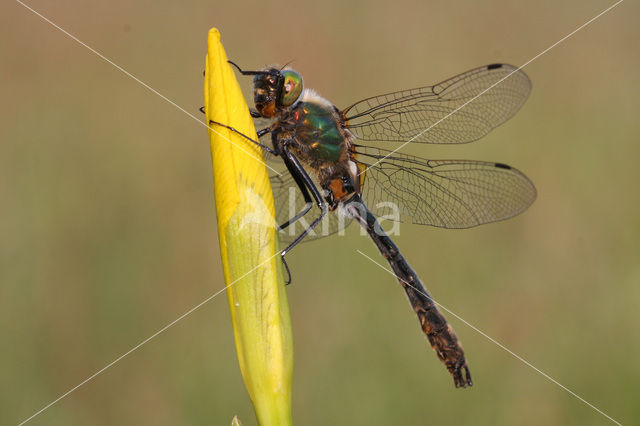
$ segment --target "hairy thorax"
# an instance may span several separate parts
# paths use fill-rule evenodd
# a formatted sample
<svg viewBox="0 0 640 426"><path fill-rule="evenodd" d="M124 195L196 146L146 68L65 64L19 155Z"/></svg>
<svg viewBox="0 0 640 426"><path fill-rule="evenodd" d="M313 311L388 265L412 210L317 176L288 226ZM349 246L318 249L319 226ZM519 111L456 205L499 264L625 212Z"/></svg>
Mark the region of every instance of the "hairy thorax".
<svg viewBox="0 0 640 426"><path fill-rule="evenodd" d="M304 90L302 100L280 117L280 132L277 138L280 144L286 143L291 151L304 163L315 172L317 180L325 191L331 208L335 208L337 203L346 199L353 193L360 190L359 179L355 165L352 160L350 147L354 136L345 128L340 112L329 102L310 90Z"/></svg>

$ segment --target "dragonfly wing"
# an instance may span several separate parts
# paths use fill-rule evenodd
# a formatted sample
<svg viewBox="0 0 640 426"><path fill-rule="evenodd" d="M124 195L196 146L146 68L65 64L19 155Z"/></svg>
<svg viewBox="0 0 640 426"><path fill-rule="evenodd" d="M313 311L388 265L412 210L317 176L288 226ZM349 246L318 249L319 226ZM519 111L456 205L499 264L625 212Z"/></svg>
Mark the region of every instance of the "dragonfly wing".
<svg viewBox="0 0 640 426"><path fill-rule="evenodd" d="M536 198L536 191L532 182L522 173L516 169L501 163L463 160L429 160L409 155L401 154L369 147L360 147L358 151L357 158L364 180L363 199L374 214L389 216L389 205L383 202L391 202L397 205L400 216L397 220L446 228L466 228L510 218L526 210Z"/></svg>
<svg viewBox="0 0 640 426"><path fill-rule="evenodd" d="M390 93L362 100L345 109L342 115L348 127L357 139L368 141L407 142L446 144L466 143L477 140L513 116L525 102L531 90L531 82L525 73L514 66L503 64L494 64L473 69L432 86Z"/></svg>

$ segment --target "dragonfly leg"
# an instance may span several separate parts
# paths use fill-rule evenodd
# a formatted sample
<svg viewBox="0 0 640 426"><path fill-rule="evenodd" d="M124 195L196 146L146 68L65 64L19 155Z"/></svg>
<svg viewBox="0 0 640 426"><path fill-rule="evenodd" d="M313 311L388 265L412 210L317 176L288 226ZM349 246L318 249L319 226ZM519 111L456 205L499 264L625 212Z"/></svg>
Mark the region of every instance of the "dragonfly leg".
<svg viewBox="0 0 640 426"><path fill-rule="evenodd" d="M262 116L258 111L252 110L250 109L249 111L252 118L262 118ZM206 114L205 106L203 106L199 108L199 111L204 114Z"/></svg>
<svg viewBox="0 0 640 426"><path fill-rule="evenodd" d="M278 230L281 231L285 229L293 223L294 223L300 219L308 213L311 208L313 204L309 199L301 211L291 218L289 219L278 227Z"/></svg>
<svg viewBox="0 0 640 426"><path fill-rule="evenodd" d="M303 196L306 192L305 200L307 200L309 190L320 211L320 215L291 243L286 248L281 251L281 257L288 274L288 285L291 281L291 275L287 264L285 260L285 256L288 252L305 238L322 220L328 211L327 205L311 178L297 159L288 149L286 144L283 144L283 157L285 164L303 193ZM305 214L310 210L310 205L306 210ZM287 226L294 221L289 220Z"/></svg>
<svg viewBox="0 0 640 426"><path fill-rule="evenodd" d="M305 206L295 215L279 226L278 230L280 231L285 229L298 220L307 214L313 205L312 199L310 195L304 180L300 175L294 165L292 165L290 161L286 160L285 163L289 172L293 177L296 183L302 194L305 201Z"/></svg>
<svg viewBox="0 0 640 426"><path fill-rule="evenodd" d="M270 128L265 128L258 131L257 130L257 134L258 138L260 138L265 135L272 131L271 130Z"/></svg>
<svg viewBox="0 0 640 426"><path fill-rule="evenodd" d="M237 64L232 61L228 60L227 62L231 65L235 67L242 75L265 75L270 73L267 71L250 71L242 70Z"/></svg>
<svg viewBox="0 0 640 426"><path fill-rule="evenodd" d="M267 145L262 144L258 141L253 140L253 139L232 127L212 120L210 120L209 123L210 125L213 124L226 128L236 133L251 142L257 145L269 153L278 157L279 153L275 150ZM260 137L271 131L268 127L267 129L263 129L258 133L258 137Z"/></svg>

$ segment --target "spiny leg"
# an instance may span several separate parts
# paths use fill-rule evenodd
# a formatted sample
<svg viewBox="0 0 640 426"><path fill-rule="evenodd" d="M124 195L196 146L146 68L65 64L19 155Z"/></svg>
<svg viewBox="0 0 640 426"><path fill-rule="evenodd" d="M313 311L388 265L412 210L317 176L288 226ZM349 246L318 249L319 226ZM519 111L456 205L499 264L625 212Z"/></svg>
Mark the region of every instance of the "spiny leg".
<svg viewBox="0 0 640 426"><path fill-rule="evenodd" d="M232 127L222 123L217 122L213 120L210 120L209 123L210 124L218 125L227 129L241 136L251 142L257 145L269 153L278 157L279 153L272 148L260 143L259 141L254 140L248 136L239 131ZM270 128L266 128L257 132L258 138L259 138L272 131Z"/></svg>
<svg viewBox="0 0 640 426"><path fill-rule="evenodd" d="M289 151L287 145L283 143L282 148L284 161L288 169L302 190L302 185L309 189L317 205L321 211L319 216L291 243L287 247L281 251L281 257L289 276L288 285L291 281L291 275L284 256L294 247L299 243L322 221L328 210L327 204L323 199L319 191L310 177L294 155Z"/></svg>
<svg viewBox="0 0 640 426"><path fill-rule="evenodd" d="M258 112L250 109L249 111L252 118L262 118L262 115ZM204 114L206 114L205 106L203 106L199 108L199 111Z"/></svg>
<svg viewBox="0 0 640 426"><path fill-rule="evenodd" d="M295 215L279 226L279 231L285 229L308 213L313 205L312 199L310 195L304 180L299 174L297 170L294 165L292 165L290 161L285 160L285 164L289 172L292 176L301 192L305 201L305 206Z"/></svg>
<svg viewBox="0 0 640 426"><path fill-rule="evenodd" d="M231 65L235 67L242 75L266 75L270 73L267 71L262 70L256 71L247 71L243 70L235 63L230 60L226 61Z"/></svg>

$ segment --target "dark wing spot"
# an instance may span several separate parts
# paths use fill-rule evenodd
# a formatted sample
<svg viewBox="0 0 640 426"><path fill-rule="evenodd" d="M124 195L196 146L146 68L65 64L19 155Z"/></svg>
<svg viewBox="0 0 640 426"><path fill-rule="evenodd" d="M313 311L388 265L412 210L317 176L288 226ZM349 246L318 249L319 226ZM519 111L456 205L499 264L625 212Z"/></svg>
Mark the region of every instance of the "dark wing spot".
<svg viewBox="0 0 640 426"><path fill-rule="evenodd" d="M512 169L510 166L502 163L495 163L495 167L509 170Z"/></svg>
<svg viewBox="0 0 640 426"><path fill-rule="evenodd" d="M500 68L504 65L502 64L491 64L487 66L487 70L490 70Z"/></svg>

